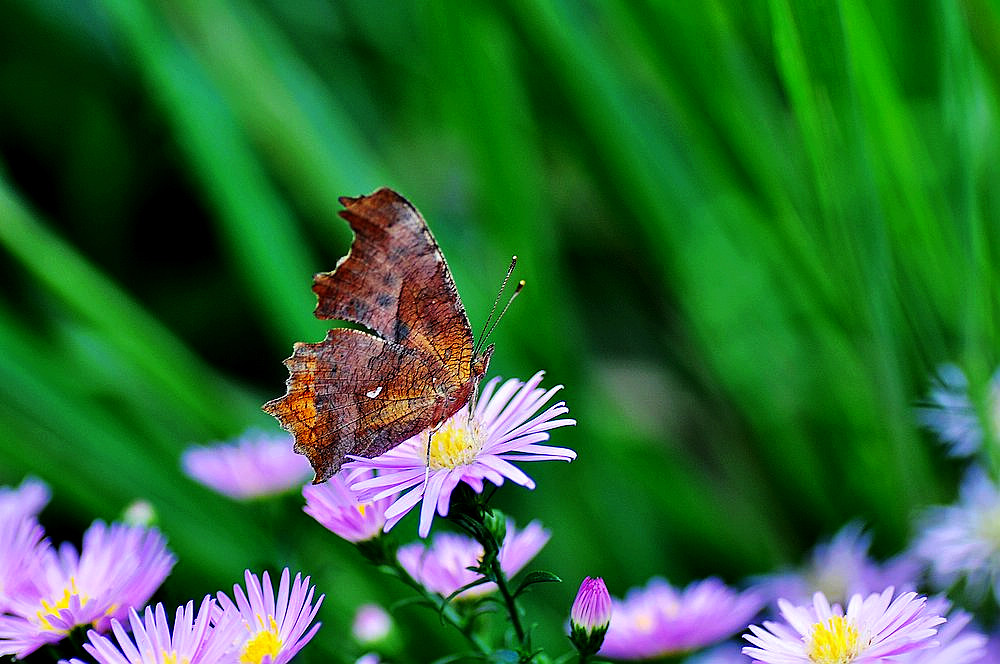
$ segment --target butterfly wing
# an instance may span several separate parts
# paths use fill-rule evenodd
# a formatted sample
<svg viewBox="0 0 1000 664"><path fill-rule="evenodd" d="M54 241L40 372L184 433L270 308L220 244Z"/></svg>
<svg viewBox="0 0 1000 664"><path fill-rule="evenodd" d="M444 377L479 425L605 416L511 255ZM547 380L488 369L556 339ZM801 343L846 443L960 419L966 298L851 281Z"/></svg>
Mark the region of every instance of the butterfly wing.
<svg viewBox="0 0 1000 664"><path fill-rule="evenodd" d="M383 188L368 196L340 199L347 209L339 212L348 222L355 236L349 253L333 271L315 275L313 290L319 296L315 314L318 318L347 320L365 326L387 340L429 349L435 348L438 335L431 327L449 329L468 343L471 354L472 333L467 316L440 248L419 212L404 198L390 189ZM423 299L423 319L412 319L412 311L406 311L403 299L408 292Z"/></svg>
<svg viewBox="0 0 1000 664"><path fill-rule="evenodd" d="M488 355L473 363L473 338L471 328L443 255L419 212L403 197L384 187L369 196L340 199L346 208L341 213L356 234L349 253L333 271L315 275L313 289L318 298L315 316L324 319L340 319L360 324L379 336L351 330L333 330L320 344L296 344L294 355L285 362L290 371L287 395L265 404L265 410L275 416L296 438L296 450L307 455L317 473L316 481L323 481L337 471L348 453L372 458L448 417L468 402L474 383L485 370Z"/></svg>
<svg viewBox="0 0 1000 664"><path fill-rule="evenodd" d="M405 440L436 424L433 417L442 398L433 389L432 373L436 368L423 361L420 355L400 345L357 330L335 329L330 331L324 341L314 344L296 343L293 355L284 362L289 370L286 395L265 404L263 409L273 415L295 437L295 450L307 456L316 473L315 482L323 482L338 471L348 454L370 457L377 456Z"/></svg>

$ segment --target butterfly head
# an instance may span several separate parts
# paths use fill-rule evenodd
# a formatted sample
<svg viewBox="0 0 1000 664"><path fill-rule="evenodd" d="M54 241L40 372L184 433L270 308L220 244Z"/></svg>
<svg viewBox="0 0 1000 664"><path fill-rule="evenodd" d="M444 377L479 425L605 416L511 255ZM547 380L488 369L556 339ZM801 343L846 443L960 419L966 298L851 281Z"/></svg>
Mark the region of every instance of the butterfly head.
<svg viewBox="0 0 1000 664"><path fill-rule="evenodd" d="M471 368L472 377L472 381L477 385L485 374L488 368L489 363L494 350L494 344L490 344L480 352L473 357Z"/></svg>

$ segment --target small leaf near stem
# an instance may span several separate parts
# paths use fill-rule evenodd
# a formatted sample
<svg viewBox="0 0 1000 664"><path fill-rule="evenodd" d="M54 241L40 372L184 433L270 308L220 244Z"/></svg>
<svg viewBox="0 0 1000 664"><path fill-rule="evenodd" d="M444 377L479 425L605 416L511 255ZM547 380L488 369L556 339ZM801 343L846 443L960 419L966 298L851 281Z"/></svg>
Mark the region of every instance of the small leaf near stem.
<svg viewBox="0 0 1000 664"><path fill-rule="evenodd" d="M356 543L357 547L364 557L382 572L396 578L416 591L424 602L437 610L442 621L458 630L476 649L479 654L488 655L492 649L480 636L470 629L470 622L462 617L449 600L429 591L413 578L409 574L399 563L396 557L397 546L390 539L380 535L374 539Z"/></svg>
<svg viewBox="0 0 1000 664"><path fill-rule="evenodd" d="M548 582L561 583L562 579L553 573L542 570L537 570L529 573L525 577L514 592L514 598L519 596L532 585L539 583L544 583Z"/></svg>

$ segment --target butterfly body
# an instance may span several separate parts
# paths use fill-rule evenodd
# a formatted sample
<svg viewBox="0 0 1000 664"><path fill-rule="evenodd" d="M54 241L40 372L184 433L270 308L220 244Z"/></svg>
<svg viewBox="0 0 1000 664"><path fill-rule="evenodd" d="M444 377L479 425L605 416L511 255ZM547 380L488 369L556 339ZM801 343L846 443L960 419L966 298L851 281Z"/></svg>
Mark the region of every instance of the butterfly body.
<svg viewBox="0 0 1000 664"><path fill-rule="evenodd" d="M315 482L323 482L338 471L348 455L375 457L422 431L434 428L469 402L488 366L492 345L476 355L471 327L443 255L419 212L400 195L384 187L369 196L340 199L346 209L341 213L356 234L349 254L340 260L334 271L315 274L313 289L318 297L316 317L349 321L366 329L335 328L320 343L295 343L293 355L284 362L289 371L286 394L263 405L295 437L295 450L307 456L316 472Z"/></svg>

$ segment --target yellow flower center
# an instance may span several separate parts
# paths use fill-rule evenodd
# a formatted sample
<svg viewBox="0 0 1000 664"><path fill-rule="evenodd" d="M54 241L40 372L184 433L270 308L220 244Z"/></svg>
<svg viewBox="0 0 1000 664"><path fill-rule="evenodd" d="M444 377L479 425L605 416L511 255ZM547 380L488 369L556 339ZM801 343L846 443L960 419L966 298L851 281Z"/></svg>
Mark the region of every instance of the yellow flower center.
<svg viewBox="0 0 1000 664"><path fill-rule="evenodd" d="M190 660L187 656L179 659L178 661L178 652L175 650L169 652L165 651L161 651L161 656L160 658L161 664L189 664Z"/></svg>
<svg viewBox="0 0 1000 664"><path fill-rule="evenodd" d="M457 416L447 421L431 436L429 454L429 466L431 470L452 469L472 463L481 449L483 440L476 422L467 417Z"/></svg>
<svg viewBox="0 0 1000 664"><path fill-rule="evenodd" d="M811 661L817 664L849 664L855 660L859 653L860 647L858 630L854 625L850 624L844 616L834 616L823 622L815 624L807 641L807 654Z"/></svg>
<svg viewBox="0 0 1000 664"><path fill-rule="evenodd" d="M635 625L639 632L646 634L652 632L657 623L650 611L644 611L635 616Z"/></svg>
<svg viewBox="0 0 1000 664"><path fill-rule="evenodd" d="M251 637L242 650L240 658L240 662L247 664L260 664L266 656L270 656L271 661L275 660L282 647L283 643L278 634L278 626L273 616L268 616L268 625L264 626L264 620L258 617L262 629Z"/></svg>
<svg viewBox="0 0 1000 664"><path fill-rule="evenodd" d="M69 630L54 627L49 620L50 617L58 617L60 609L68 609L74 596L80 596L80 606L85 605L89 599L81 594L76 585L75 578L71 577L69 581L69 587L64 588L62 597L52 602L45 599L41 600L42 609L36 612L40 628L45 630L64 634L68 634Z"/></svg>

